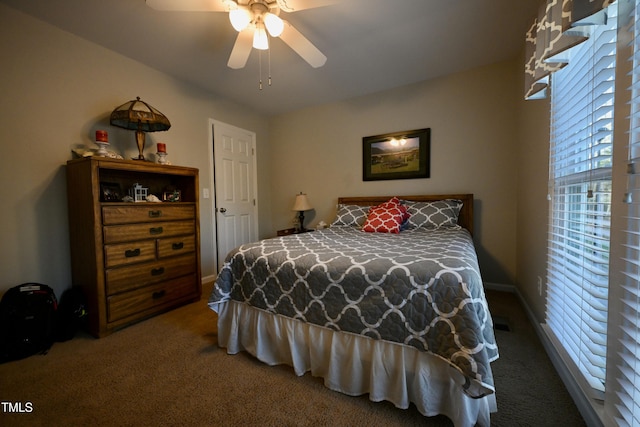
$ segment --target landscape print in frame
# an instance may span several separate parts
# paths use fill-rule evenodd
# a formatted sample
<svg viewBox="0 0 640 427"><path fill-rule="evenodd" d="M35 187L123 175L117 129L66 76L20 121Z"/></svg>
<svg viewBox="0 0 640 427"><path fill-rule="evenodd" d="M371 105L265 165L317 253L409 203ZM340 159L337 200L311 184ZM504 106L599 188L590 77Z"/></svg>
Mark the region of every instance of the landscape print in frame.
<svg viewBox="0 0 640 427"><path fill-rule="evenodd" d="M430 128L372 136L363 137L363 181L369 181L380 180L401 179L430 178Z"/></svg>

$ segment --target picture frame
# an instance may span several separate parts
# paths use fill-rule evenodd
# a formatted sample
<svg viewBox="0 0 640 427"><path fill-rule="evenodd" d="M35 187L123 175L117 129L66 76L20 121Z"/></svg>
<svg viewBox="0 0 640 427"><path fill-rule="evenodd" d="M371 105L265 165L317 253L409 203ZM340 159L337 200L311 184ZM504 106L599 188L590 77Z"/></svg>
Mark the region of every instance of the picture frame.
<svg viewBox="0 0 640 427"><path fill-rule="evenodd" d="M430 128L415 130L363 137L363 181L406 179L430 178Z"/></svg>
<svg viewBox="0 0 640 427"><path fill-rule="evenodd" d="M101 182L100 185L101 195L100 197L102 202L118 202L122 201L122 194L120 185L118 183L106 182Z"/></svg>
<svg viewBox="0 0 640 427"><path fill-rule="evenodd" d="M179 190L174 190L172 191L165 191L163 194L163 201L170 202L177 202L181 201L181 191Z"/></svg>

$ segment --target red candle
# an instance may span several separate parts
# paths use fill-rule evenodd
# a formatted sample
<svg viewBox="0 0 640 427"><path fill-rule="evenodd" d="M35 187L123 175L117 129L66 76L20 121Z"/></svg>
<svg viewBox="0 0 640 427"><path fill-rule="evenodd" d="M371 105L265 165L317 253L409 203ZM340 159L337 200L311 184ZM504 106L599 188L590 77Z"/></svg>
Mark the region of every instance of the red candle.
<svg viewBox="0 0 640 427"><path fill-rule="evenodd" d="M157 152L160 153L166 153L166 144L164 143L157 143Z"/></svg>
<svg viewBox="0 0 640 427"><path fill-rule="evenodd" d="M108 135L107 131L101 130L97 130L96 133L96 141L99 142L108 143Z"/></svg>

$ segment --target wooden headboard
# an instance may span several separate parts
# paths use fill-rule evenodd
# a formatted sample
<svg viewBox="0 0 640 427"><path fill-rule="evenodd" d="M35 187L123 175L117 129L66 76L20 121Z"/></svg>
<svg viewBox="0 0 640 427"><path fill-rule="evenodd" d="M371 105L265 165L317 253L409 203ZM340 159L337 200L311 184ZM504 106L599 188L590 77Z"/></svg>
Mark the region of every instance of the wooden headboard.
<svg viewBox="0 0 640 427"><path fill-rule="evenodd" d="M435 201L447 199L455 199L463 201L463 205L459 214L458 224L466 229L473 235L473 224L474 220L473 211L473 194L448 194L446 195L424 195L402 196L395 196L400 199L421 202ZM370 196L366 197L338 197L338 204L348 204L364 206L374 206L388 201L392 196Z"/></svg>

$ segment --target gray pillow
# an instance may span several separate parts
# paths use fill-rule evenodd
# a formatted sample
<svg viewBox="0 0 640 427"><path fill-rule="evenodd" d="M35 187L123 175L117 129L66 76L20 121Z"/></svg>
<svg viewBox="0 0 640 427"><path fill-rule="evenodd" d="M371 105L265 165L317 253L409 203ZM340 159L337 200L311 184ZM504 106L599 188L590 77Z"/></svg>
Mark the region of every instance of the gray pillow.
<svg viewBox="0 0 640 427"><path fill-rule="evenodd" d="M404 229L410 229L421 228L434 229L444 227L459 227L458 222L458 216L463 204L461 200L448 199L432 202L417 202L404 200L402 201L407 207L410 216Z"/></svg>
<svg viewBox="0 0 640 427"><path fill-rule="evenodd" d="M350 205L338 204L336 217L330 226L345 226L362 227L368 217L369 206Z"/></svg>

